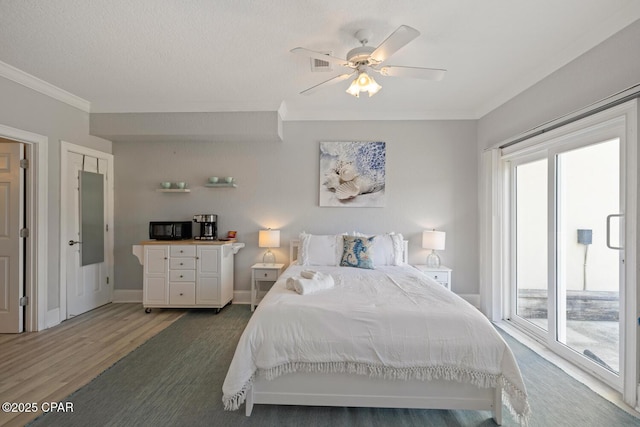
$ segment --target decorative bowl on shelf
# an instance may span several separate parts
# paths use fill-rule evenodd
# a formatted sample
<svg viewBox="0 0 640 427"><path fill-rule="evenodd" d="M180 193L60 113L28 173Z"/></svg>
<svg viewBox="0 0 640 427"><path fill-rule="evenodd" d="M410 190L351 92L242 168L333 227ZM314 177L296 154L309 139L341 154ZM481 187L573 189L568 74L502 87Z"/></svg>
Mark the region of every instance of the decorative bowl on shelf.
<svg viewBox="0 0 640 427"><path fill-rule="evenodd" d="M225 182L230 184L231 183L233 182L233 177L225 177Z"/></svg>
<svg viewBox="0 0 640 427"><path fill-rule="evenodd" d="M218 183L219 179L217 176L213 176L209 178L209 182L212 183Z"/></svg>
<svg viewBox="0 0 640 427"><path fill-rule="evenodd" d="M184 189L186 187L186 183L184 182L176 182L176 187L180 189Z"/></svg>
<svg viewBox="0 0 640 427"><path fill-rule="evenodd" d="M171 182L161 182L161 188L165 189L169 189L171 186Z"/></svg>

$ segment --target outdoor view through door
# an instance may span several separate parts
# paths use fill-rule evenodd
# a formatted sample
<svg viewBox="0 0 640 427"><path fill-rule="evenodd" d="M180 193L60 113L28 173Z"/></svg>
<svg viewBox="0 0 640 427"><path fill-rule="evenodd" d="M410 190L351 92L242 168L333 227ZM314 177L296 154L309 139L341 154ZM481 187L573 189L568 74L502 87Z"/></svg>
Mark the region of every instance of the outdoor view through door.
<svg viewBox="0 0 640 427"><path fill-rule="evenodd" d="M620 372L620 310L622 225L621 174L620 138L608 138L545 149L511 161L512 226L513 306L515 320L538 335L555 343L576 363L589 367L594 364L617 377Z"/></svg>
<svg viewBox="0 0 640 427"><path fill-rule="evenodd" d="M620 213L620 175L619 140L616 139L557 154L557 225L558 229L557 254L557 340L615 373L619 373L619 298L620 294L619 267L620 251L611 248L613 242L619 247L619 224L613 225L608 215ZM610 233L606 232L609 225Z"/></svg>

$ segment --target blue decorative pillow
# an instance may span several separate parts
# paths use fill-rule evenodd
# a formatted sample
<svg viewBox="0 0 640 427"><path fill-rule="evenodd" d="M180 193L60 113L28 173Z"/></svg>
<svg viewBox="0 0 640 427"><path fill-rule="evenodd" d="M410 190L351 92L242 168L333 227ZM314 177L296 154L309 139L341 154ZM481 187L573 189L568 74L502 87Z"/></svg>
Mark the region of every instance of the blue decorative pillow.
<svg viewBox="0 0 640 427"><path fill-rule="evenodd" d="M372 269L374 268L373 261L373 254L372 250L374 237L347 236L343 236L343 250L340 265L359 268Z"/></svg>

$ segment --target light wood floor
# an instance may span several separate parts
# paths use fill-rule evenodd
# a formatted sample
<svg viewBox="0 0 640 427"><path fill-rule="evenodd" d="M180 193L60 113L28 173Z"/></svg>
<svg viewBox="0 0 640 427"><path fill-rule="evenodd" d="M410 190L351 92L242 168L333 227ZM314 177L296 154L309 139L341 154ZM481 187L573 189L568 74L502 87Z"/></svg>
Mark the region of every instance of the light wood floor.
<svg viewBox="0 0 640 427"><path fill-rule="evenodd" d="M187 310L154 310L146 315L141 304L108 304L99 308L66 321L55 327L40 332L17 334L0 334L0 402L36 402L39 408L43 402L59 402L73 392L89 382L124 356L182 316ZM0 410L0 426L21 426L37 417L40 413L6 413Z"/></svg>

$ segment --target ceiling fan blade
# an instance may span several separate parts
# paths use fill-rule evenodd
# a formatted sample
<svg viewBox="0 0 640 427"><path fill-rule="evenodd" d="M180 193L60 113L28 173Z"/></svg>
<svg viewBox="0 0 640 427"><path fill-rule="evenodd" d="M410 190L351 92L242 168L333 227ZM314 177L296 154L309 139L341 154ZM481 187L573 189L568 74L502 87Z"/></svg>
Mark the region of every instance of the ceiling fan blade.
<svg viewBox="0 0 640 427"><path fill-rule="evenodd" d="M319 52L300 47L296 47L289 52L294 53L329 62L344 66L348 66L350 64L344 59L335 57Z"/></svg>
<svg viewBox="0 0 640 427"><path fill-rule="evenodd" d="M382 63L401 48L420 35L419 31L411 27L404 25L402 25L397 29L372 52L371 57L376 63Z"/></svg>
<svg viewBox="0 0 640 427"><path fill-rule="evenodd" d="M380 73L385 76L392 76L412 78L430 80L439 81L443 79L447 70L443 69L424 68L418 67L396 66L389 65L391 66L385 66L379 69Z"/></svg>
<svg viewBox="0 0 640 427"><path fill-rule="evenodd" d="M299 93L303 95L308 95L315 92L321 86L333 84L338 83L347 79L355 74L355 72L349 73L342 74L320 83L305 90Z"/></svg>

